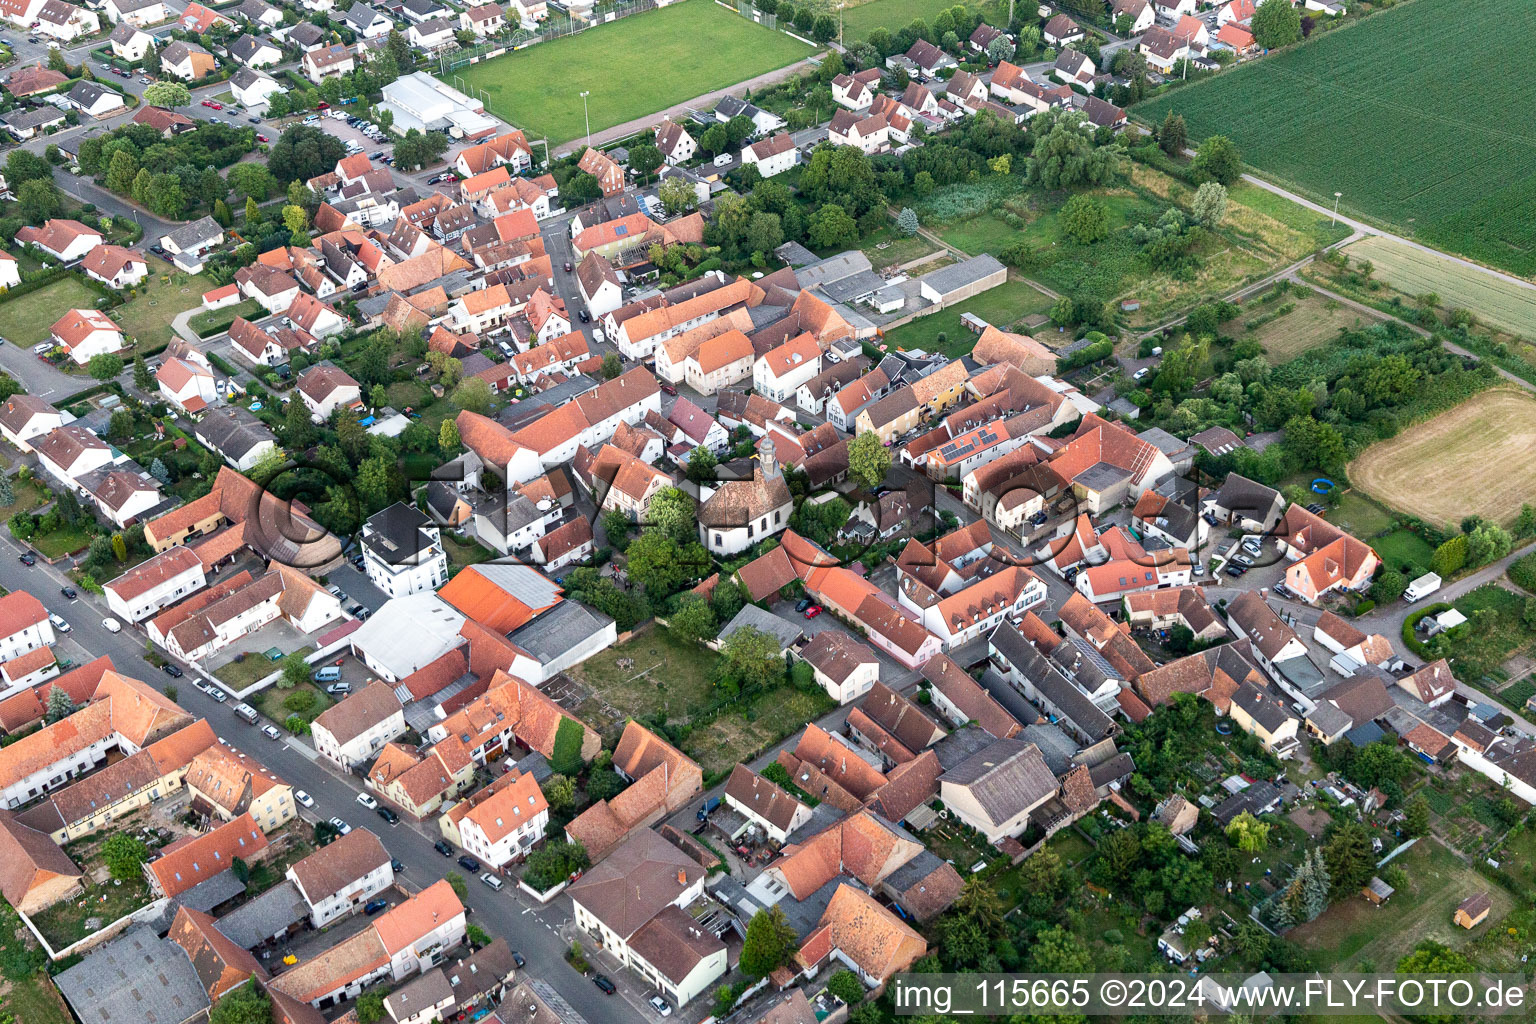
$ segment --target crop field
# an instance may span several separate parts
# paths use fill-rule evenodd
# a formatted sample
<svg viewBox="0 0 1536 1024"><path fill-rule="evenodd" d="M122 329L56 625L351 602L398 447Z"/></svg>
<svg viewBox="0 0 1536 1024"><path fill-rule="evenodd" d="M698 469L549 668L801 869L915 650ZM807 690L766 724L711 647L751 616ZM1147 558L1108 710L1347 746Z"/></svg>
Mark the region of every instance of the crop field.
<svg viewBox="0 0 1536 1024"><path fill-rule="evenodd" d="M1277 306L1294 305L1291 311L1257 327L1244 336L1260 342L1271 365L1279 365L1289 361L1304 352L1336 338L1341 329L1352 330L1379 322L1379 318L1369 317L1355 309L1311 292L1303 296L1289 296L1276 302ZM1258 307L1256 311L1260 316L1266 307Z"/></svg>
<svg viewBox="0 0 1536 1024"><path fill-rule="evenodd" d="M942 11L955 6L956 0L870 0L857 6L849 4L843 11L845 41L851 43L862 39L876 27L883 27L894 33L920 18L930 23Z"/></svg>
<svg viewBox="0 0 1536 1024"><path fill-rule="evenodd" d="M586 92L593 132L658 112L682 102L809 57L813 50L785 34L762 27L708 0L689 0L458 69L452 75L483 96L491 112L555 146L582 136L586 130L581 93Z"/></svg>
<svg viewBox="0 0 1536 1024"><path fill-rule="evenodd" d="M1526 392L1502 388L1483 392L1452 409L1408 429L1392 439L1373 445L1348 467L1352 484L1389 506L1443 527L1457 523L1472 512L1499 523L1508 523L1536 490L1536 399Z"/></svg>
<svg viewBox="0 0 1536 1024"><path fill-rule="evenodd" d="M1525 0L1489 0L1471 5L1454 0L1414 0L1298 47L1137 106L1134 114L1144 122L1159 123L1170 108L1185 118L1192 141L1220 132L1233 138L1250 164L1330 206L1336 191L1344 193L1340 209L1392 224L1427 243L1526 275L1536 272L1536 127L1509 112L1526 109L1536 100L1536 77L1490 73L1488 69L1520 67L1536 41L1536 23ZM1362 59L1363 54L1391 54L1391 60Z"/></svg>
<svg viewBox="0 0 1536 1024"><path fill-rule="evenodd" d="M1371 236L1349 245L1344 250L1353 260L1369 260L1374 268L1374 276L1410 297L1432 292L1439 296L1441 307L1463 308L1473 312L1481 323L1530 339L1536 339L1536 289L1521 286L1469 267L1435 257L1389 238Z"/></svg>

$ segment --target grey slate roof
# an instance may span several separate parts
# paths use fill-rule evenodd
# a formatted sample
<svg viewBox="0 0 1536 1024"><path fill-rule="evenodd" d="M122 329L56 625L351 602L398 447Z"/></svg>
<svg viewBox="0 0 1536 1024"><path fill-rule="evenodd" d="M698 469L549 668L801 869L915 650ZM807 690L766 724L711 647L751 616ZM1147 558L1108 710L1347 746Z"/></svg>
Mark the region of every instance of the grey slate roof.
<svg viewBox="0 0 1536 1024"><path fill-rule="evenodd" d="M1078 729L1095 741L1111 734L1115 724L1094 702L1061 673L1049 659L1027 641L1014 626L1006 622L997 628L989 639L990 646L1020 674L1027 677L1041 696Z"/></svg>
<svg viewBox="0 0 1536 1024"><path fill-rule="evenodd" d="M123 102L121 96L95 82L86 81L82 80L76 83L69 91L67 95L70 100L88 109L94 106L98 100L105 96L111 96L117 100L120 106Z"/></svg>
<svg viewBox="0 0 1536 1024"><path fill-rule="evenodd" d="M573 600L565 600L508 635L508 640L543 663L552 661L606 628L614 622L613 618Z"/></svg>
<svg viewBox="0 0 1536 1024"><path fill-rule="evenodd" d="M37 108L12 111L0 117L8 126L20 130L30 129L65 119L65 112L49 105Z"/></svg>
<svg viewBox="0 0 1536 1024"><path fill-rule="evenodd" d="M276 440L275 435L259 418L237 405L213 411L197 424L194 431L197 437L230 459L238 461L263 442Z"/></svg>
<svg viewBox="0 0 1536 1024"><path fill-rule="evenodd" d="M1019 738L1036 744L1054 775L1061 776L1071 769L1078 746L1060 727L1050 723L1034 723L1024 726Z"/></svg>
<svg viewBox="0 0 1536 1024"><path fill-rule="evenodd" d="M397 502L370 517L365 524L371 531L360 542L388 564L404 564L410 559L414 559L433 544L431 536L422 531L433 528L431 521L412 505Z"/></svg>
<svg viewBox="0 0 1536 1024"><path fill-rule="evenodd" d="M186 952L178 944L157 937L148 926L139 925L96 949L80 963L57 975L54 981L80 1020L92 1024L180 1024L208 1010L211 1002Z"/></svg>
<svg viewBox="0 0 1536 1024"><path fill-rule="evenodd" d="M211 216L206 216L168 233L166 237L170 238L183 252L198 248L221 236L223 229Z"/></svg>
<svg viewBox="0 0 1536 1024"><path fill-rule="evenodd" d="M1018 739L996 741L941 776L940 781L967 787L976 801L994 822L1002 822L1052 796L1059 787L1037 746Z"/></svg>
<svg viewBox="0 0 1536 1024"><path fill-rule="evenodd" d="M751 627L774 636L778 639L781 648L787 648L804 638L804 633L799 625L765 610L755 605L745 605L729 623L720 631L719 637L722 642L742 627Z"/></svg>
<svg viewBox="0 0 1536 1024"><path fill-rule="evenodd" d="M232 941L243 948L249 949L283 932L291 925L307 918L309 911L308 905L292 881L285 878L282 882L217 920L216 925L219 931Z"/></svg>

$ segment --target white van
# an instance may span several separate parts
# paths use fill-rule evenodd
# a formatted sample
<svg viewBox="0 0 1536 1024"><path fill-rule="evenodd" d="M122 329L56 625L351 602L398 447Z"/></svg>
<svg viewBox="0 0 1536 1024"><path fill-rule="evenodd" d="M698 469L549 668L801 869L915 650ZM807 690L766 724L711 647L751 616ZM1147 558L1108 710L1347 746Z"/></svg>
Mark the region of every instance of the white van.
<svg viewBox="0 0 1536 1024"><path fill-rule="evenodd" d="M503 887L503 880L489 872L485 872L480 875L480 880L495 891L500 891Z"/></svg>
<svg viewBox="0 0 1536 1024"><path fill-rule="evenodd" d="M236 705L233 710L236 715L250 724L255 724L258 719L258 714L254 708L243 702Z"/></svg>

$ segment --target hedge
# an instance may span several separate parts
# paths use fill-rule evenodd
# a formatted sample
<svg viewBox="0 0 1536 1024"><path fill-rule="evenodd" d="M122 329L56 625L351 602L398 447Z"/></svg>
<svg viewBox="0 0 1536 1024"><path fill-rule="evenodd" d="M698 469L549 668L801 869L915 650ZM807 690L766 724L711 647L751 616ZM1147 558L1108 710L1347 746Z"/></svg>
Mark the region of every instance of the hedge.
<svg viewBox="0 0 1536 1024"><path fill-rule="evenodd" d="M1507 572L1511 581L1528 592L1536 593L1536 552L1520 558L1510 565Z"/></svg>
<svg viewBox="0 0 1536 1024"><path fill-rule="evenodd" d="M1417 639L1416 632L1419 621L1431 615L1436 615L1453 607L1450 602L1440 602L1415 611L1406 618L1401 629L1401 637L1405 645L1418 656L1426 661L1432 660L1434 656L1427 646Z"/></svg>
<svg viewBox="0 0 1536 1024"><path fill-rule="evenodd" d="M65 267L56 267L37 272L27 280L7 290L0 298L0 302L9 301L40 289L70 274L70 269Z"/></svg>

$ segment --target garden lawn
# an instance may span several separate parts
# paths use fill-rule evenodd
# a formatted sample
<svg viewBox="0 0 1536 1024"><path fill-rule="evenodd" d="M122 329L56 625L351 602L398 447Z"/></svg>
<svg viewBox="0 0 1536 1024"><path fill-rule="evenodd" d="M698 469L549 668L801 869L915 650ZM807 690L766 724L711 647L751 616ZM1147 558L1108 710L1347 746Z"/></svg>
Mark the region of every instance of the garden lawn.
<svg viewBox="0 0 1536 1024"><path fill-rule="evenodd" d="M9 982L6 991L0 997L0 1005L4 1005L8 1013L14 1014L16 1020L25 1024L72 1024L73 1019L65 1007L61 997L46 974L39 974L24 980Z"/></svg>
<svg viewBox="0 0 1536 1024"><path fill-rule="evenodd" d="M872 267L877 271L904 264L939 252L939 247L921 235L906 237L890 228L882 228L863 239L861 249L870 259ZM926 272L930 265L937 266L936 262L927 261L913 270L917 272Z"/></svg>
<svg viewBox="0 0 1536 1024"><path fill-rule="evenodd" d="M736 705L691 733L682 746L683 751L699 763L707 778L724 776L736 764L754 759L774 744L797 731L835 706L824 691L800 691L786 685L756 696L749 703Z"/></svg>
<svg viewBox="0 0 1536 1024"><path fill-rule="evenodd" d="M594 131L650 115L713 90L723 88L810 56L813 49L783 33L764 28L708 0L689 0L459 69L449 76L449 85L459 79L484 100L490 111L554 145L577 139L587 130L581 92L590 92L585 105Z"/></svg>
<svg viewBox="0 0 1536 1024"><path fill-rule="evenodd" d="M227 330L235 318L258 319L263 315L263 307L253 299L247 299L235 305L212 310L205 310L189 318L188 326L201 337L207 337Z"/></svg>
<svg viewBox="0 0 1536 1024"><path fill-rule="evenodd" d="M14 345L30 347L49 339L51 326L71 308L96 309L99 295L74 277L65 277L37 290L0 303L0 334Z"/></svg>
<svg viewBox="0 0 1536 1024"><path fill-rule="evenodd" d="M450 574L469 565L485 561L491 558L493 553L477 541L473 540L462 542L448 535L443 535L442 541L450 562Z"/></svg>
<svg viewBox="0 0 1536 1024"><path fill-rule="evenodd" d="M1054 300L1025 281L1009 280L1003 284L950 307L922 317L885 334L885 342L902 349L939 350L952 357L962 356L972 349L977 338L961 321L962 314L970 313L1003 330L1014 330L1021 320L1033 314L1047 312ZM937 340L940 332L947 336L942 344Z"/></svg>
<svg viewBox="0 0 1536 1024"><path fill-rule="evenodd" d="M1337 507L1327 510L1325 519L1354 536L1363 540L1371 538L1391 528L1394 518L1390 512L1368 497L1350 490L1343 495ZM1307 481L1297 481L1306 486ZM1307 474L1309 479L1313 474Z"/></svg>
<svg viewBox="0 0 1536 1024"><path fill-rule="evenodd" d="M710 672L718 656L693 643L679 639L663 627L655 626L640 633L628 641L602 652L569 671L570 675L594 691L596 697L634 717L644 719L660 714L670 722L682 722L707 710L715 698ZM626 658L633 659L633 668L618 668L618 661ZM587 721L600 721L602 716L578 715Z"/></svg>
<svg viewBox="0 0 1536 1024"><path fill-rule="evenodd" d="M71 526L66 524L51 533L35 535L31 540L31 544L48 559L58 559L83 549L89 545L90 537L80 525Z"/></svg>
<svg viewBox="0 0 1536 1024"><path fill-rule="evenodd" d="M261 651L245 651L240 661L231 660L215 669L213 673L220 680L237 692L250 686L281 668L281 661L271 661Z"/></svg>
<svg viewBox="0 0 1536 1024"><path fill-rule="evenodd" d="M1380 13L1301 45L1137 105L1133 114L1144 123L1160 123L1170 109L1185 117L1191 141L1222 133L1233 138L1247 162L1327 206L1342 191L1341 209L1412 231L1419 240L1528 275L1536 271L1536 218L1522 215L1536 199L1536 139L1527 125L1507 114L1536 102L1536 79L1526 76L1514 82L1471 70L1475 67L1518 66L1536 40L1536 23L1523 0L1492 0L1471 6L1453 0L1420 0ZM1362 53L1392 54L1392 61L1361 61ZM1442 99L1457 96L1456 113L1448 114Z"/></svg>
<svg viewBox="0 0 1536 1024"><path fill-rule="evenodd" d="M280 725L292 714L298 714L306 723L310 723L324 711L335 703L335 699L324 693L323 688L307 681L291 689L279 689L275 686L266 688L256 695L260 700L251 702L261 711ZM315 699L309 710L301 712L290 710L284 706L284 702L290 695L302 692L313 693ZM282 663L271 663L278 666Z"/></svg>
<svg viewBox="0 0 1536 1024"><path fill-rule="evenodd" d="M1378 908L1356 894L1336 903L1316 919L1293 929L1285 936L1310 951L1323 971L1353 969L1362 960L1372 961L1375 970L1389 970L1422 939L1433 939L1458 949L1468 943L1468 933L1451 922L1451 910L1470 893L1487 890L1494 904L1489 920L1497 923L1516 903L1508 892L1463 863L1434 838L1426 838L1392 861L1407 873L1410 884Z"/></svg>
<svg viewBox="0 0 1536 1024"><path fill-rule="evenodd" d="M1385 535L1371 539L1369 543L1388 567L1398 568L1408 565L1423 567L1426 572L1435 550L1425 539L1405 528L1399 528Z"/></svg>
<svg viewBox="0 0 1536 1024"><path fill-rule="evenodd" d="M110 311L110 315L121 325L126 335L137 343L135 347L140 351L165 345L172 337L171 323L177 315L189 309L200 308L202 294L216 286L215 282L203 275L189 275L154 257L148 257L150 271L136 297Z"/></svg>
<svg viewBox="0 0 1536 1024"><path fill-rule="evenodd" d="M31 920L55 950L61 949L91 934L96 928L86 928L86 920L99 917L102 924L108 924L148 904L153 899L146 881L141 877L116 884L111 880L103 884L91 884L82 895L55 904L31 916Z"/></svg>

